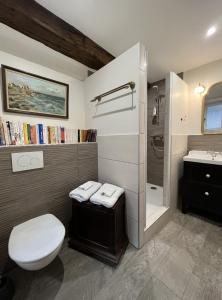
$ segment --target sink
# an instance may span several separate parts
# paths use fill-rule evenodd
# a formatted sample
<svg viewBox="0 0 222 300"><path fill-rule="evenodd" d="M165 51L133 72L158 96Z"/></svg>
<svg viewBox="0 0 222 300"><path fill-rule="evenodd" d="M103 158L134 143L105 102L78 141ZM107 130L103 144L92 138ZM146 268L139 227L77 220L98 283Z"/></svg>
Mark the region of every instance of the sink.
<svg viewBox="0 0 222 300"><path fill-rule="evenodd" d="M207 151L201 151L191 150L193 151L189 151L188 155L183 157L183 160L186 161L194 162L203 163L213 164L222 165L222 154L221 152Z"/></svg>

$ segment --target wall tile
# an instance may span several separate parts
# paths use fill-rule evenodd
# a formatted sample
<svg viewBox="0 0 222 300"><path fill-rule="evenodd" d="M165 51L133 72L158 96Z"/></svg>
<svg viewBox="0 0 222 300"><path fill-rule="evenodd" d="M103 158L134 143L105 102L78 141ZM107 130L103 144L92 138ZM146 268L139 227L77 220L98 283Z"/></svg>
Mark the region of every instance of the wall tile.
<svg viewBox="0 0 222 300"><path fill-rule="evenodd" d="M145 179L145 166L144 164L140 164L139 167L139 193L144 192L145 190L145 184L146 186Z"/></svg>
<svg viewBox="0 0 222 300"><path fill-rule="evenodd" d="M146 149L145 148L145 134L140 134L139 137L139 151L140 155L139 156L139 160L140 164L145 162Z"/></svg>
<svg viewBox="0 0 222 300"><path fill-rule="evenodd" d="M140 133L144 133L145 131L145 105L144 103L140 103Z"/></svg>
<svg viewBox="0 0 222 300"><path fill-rule="evenodd" d="M85 143L81 144L78 144L78 159L82 159L93 158L96 156L97 156L97 143Z"/></svg>
<svg viewBox="0 0 222 300"><path fill-rule="evenodd" d="M138 221L134 220L134 219L129 217L128 215L127 218L127 233L129 240L129 242L133 244L135 247L139 247L138 234L139 234L138 229L139 231L138 225Z"/></svg>
<svg viewBox="0 0 222 300"><path fill-rule="evenodd" d="M134 219L138 221L138 194L130 191L128 190L125 191L126 195L126 213L129 217Z"/></svg>
<svg viewBox="0 0 222 300"><path fill-rule="evenodd" d="M143 192L139 194L139 218L140 222L144 223L144 227L145 227L146 221L146 192Z"/></svg>
<svg viewBox="0 0 222 300"><path fill-rule="evenodd" d="M213 151L217 151L221 152L222 150L222 141L221 134L216 134L214 135L192 135L188 136L188 150L194 150Z"/></svg>
<svg viewBox="0 0 222 300"><path fill-rule="evenodd" d="M101 158L105 158L114 160L118 161L127 162L138 164L139 155L138 154L138 150L139 136L137 135L112 135L108 136L98 136L98 156Z"/></svg>
<svg viewBox="0 0 222 300"><path fill-rule="evenodd" d="M117 161L115 161L107 159L99 158L98 160L99 180L103 180L120 186L124 188L137 193L138 191L138 165Z"/></svg>

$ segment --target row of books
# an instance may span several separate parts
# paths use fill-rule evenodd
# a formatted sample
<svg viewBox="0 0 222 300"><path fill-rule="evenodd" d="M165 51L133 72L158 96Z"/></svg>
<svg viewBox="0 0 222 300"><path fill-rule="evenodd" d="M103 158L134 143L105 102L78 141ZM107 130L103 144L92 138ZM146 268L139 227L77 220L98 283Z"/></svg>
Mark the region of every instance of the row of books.
<svg viewBox="0 0 222 300"><path fill-rule="evenodd" d="M76 129L72 129L64 127L58 126L48 126L41 124L32 125L28 123L5 121L0 118L0 146L9 145L18 145L41 144L62 144L66 143L68 144L72 144L80 142L96 142L97 131L93 129L86 130Z"/></svg>
<svg viewBox="0 0 222 300"><path fill-rule="evenodd" d="M97 130L96 129L92 129L84 130L79 129L78 132L78 142L96 142L97 132Z"/></svg>

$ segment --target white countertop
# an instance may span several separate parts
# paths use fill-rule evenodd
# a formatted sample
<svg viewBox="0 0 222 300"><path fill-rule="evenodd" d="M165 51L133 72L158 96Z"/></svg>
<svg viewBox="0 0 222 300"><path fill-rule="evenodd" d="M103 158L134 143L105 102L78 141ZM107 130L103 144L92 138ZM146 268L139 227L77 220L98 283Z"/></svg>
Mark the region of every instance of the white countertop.
<svg viewBox="0 0 222 300"><path fill-rule="evenodd" d="M184 161L201 163L214 164L218 165L222 165L222 153L218 152L210 151L201 151L191 150L193 151L189 151L188 155L184 156L183 159Z"/></svg>

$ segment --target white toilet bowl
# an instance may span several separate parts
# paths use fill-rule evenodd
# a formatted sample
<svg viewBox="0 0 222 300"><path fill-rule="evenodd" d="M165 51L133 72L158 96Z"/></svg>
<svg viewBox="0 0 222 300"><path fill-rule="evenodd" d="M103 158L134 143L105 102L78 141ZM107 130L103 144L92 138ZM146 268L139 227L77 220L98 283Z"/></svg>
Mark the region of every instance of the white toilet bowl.
<svg viewBox="0 0 222 300"><path fill-rule="evenodd" d="M10 258L18 264L22 268L26 270L38 270L43 268L49 264L56 257L59 252L63 242L65 235L65 227L54 215L50 214L47 214L34 218L14 227L12 231L9 239L8 250Z"/></svg>

